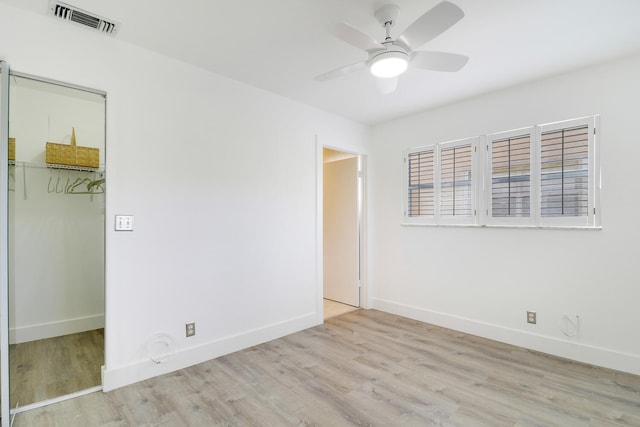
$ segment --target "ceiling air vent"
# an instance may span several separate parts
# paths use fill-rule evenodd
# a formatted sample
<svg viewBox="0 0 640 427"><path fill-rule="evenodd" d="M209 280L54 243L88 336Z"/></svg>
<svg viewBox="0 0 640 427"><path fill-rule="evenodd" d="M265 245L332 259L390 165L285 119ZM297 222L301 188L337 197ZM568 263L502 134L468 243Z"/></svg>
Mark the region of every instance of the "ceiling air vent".
<svg viewBox="0 0 640 427"><path fill-rule="evenodd" d="M112 20L107 19L98 15L94 14L56 0L50 0L49 5L49 14L59 18L79 24L106 34L115 35L115 34L119 28L120 24Z"/></svg>

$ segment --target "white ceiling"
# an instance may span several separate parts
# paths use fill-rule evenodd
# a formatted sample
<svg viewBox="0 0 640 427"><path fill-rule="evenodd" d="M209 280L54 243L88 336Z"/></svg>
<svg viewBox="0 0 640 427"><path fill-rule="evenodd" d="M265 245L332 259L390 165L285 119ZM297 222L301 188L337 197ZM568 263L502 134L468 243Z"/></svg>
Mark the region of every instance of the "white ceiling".
<svg viewBox="0 0 640 427"><path fill-rule="evenodd" d="M122 23L116 38L184 61L246 83L364 123L376 123L525 81L540 78L584 66L640 52L640 0L450 0L465 10L465 17L446 32L425 45L422 49L459 53L470 56L470 62L458 73L443 73L411 69L401 77L397 91L388 95L378 94L375 79L366 70L324 83L315 82L314 76L338 67L366 59L366 54L331 35L328 29L333 23L348 22L380 41L385 33L372 15L380 4L393 3L401 7L401 13L394 34L398 34L440 0L108 0L65 0L70 4ZM42 14L46 13L49 0L0 0Z"/></svg>

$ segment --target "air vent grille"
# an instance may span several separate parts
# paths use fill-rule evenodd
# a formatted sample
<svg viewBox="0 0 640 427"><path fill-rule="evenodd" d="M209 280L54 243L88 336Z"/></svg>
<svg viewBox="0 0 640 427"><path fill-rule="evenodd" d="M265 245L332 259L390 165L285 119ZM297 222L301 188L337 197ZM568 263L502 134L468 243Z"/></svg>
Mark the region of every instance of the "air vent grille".
<svg viewBox="0 0 640 427"><path fill-rule="evenodd" d="M120 24L116 22L80 9L75 7L55 0L51 0L49 3L49 13L53 16L85 26L106 34L114 35L117 31L120 25Z"/></svg>

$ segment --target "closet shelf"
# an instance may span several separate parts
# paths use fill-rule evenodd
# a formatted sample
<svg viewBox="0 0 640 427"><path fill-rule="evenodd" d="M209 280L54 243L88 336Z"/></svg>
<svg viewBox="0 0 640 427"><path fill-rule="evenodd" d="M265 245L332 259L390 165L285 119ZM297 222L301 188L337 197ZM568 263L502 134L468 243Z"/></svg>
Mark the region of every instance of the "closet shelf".
<svg viewBox="0 0 640 427"><path fill-rule="evenodd" d="M100 172L104 171L104 168L96 168L80 166L76 166L56 164L38 163L32 162L28 162L9 160L9 165L13 165L26 167L37 168L49 168L71 170L77 171L96 172Z"/></svg>

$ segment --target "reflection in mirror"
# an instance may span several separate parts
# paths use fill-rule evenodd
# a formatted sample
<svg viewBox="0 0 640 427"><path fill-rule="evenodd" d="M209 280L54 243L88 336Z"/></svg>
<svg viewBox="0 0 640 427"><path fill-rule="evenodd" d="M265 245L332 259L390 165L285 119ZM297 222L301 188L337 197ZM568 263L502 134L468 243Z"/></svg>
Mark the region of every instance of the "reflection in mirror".
<svg viewBox="0 0 640 427"><path fill-rule="evenodd" d="M104 210L105 95L19 76L10 76L9 163L9 359L10 403L12 408L62 396L101 385L101 371L104 355Z"/></svg>

